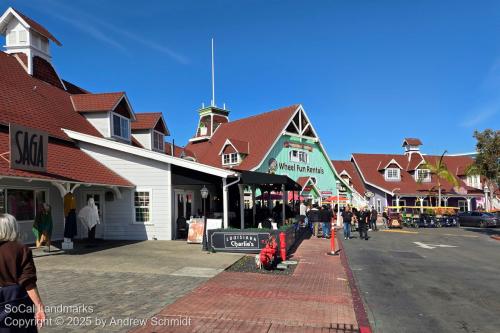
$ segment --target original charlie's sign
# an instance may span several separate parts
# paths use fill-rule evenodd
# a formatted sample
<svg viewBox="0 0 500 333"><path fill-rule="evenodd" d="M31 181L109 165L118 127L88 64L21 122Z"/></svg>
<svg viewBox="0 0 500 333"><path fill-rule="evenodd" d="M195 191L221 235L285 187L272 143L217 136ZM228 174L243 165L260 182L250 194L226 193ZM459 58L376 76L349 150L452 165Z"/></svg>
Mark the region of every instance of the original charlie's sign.
<svg viewBox="0 0 500 333"><path fill-rule="evenodd" d="M10 124L10 167L13 169L18 169L30 171L47 171L48 134L45 132L13 124Z"/></svg>
<svg viewBox="0 0 500 333"><path fill-rule="evenodd" d="M216 231L211 234L209 230L210 238L210 243L212 248L217 251L244 252L257 252L264 247L266 242L270 238L270 233L256 233L231 231L231 232Z"/></svg>

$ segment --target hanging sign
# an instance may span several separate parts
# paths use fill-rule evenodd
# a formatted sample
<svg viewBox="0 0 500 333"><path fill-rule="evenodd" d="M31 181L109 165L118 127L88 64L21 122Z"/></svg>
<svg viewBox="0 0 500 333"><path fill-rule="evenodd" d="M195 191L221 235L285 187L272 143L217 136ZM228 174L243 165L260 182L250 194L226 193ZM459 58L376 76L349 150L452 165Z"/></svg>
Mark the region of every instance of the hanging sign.
<svg viewBox="0 0 500 333"><path fill-rule="evenodd" d="M31 171L47 172L48 133L26 127L13 124L10 124L10 168Z"/></svg>

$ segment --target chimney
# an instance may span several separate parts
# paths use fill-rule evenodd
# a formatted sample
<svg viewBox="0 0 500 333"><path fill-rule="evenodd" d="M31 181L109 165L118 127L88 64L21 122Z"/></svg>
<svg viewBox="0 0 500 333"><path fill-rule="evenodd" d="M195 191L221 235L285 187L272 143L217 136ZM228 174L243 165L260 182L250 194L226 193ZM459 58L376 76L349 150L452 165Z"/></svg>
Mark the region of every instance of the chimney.
<svg viewBox="0 0 500 333"><path fill-rule="evenodd" d="M402 146L405 150L404 153L407 157L408 155L408 160L412 160L411 159L412 154L416 153L421 155L420 151L420 147L422 144L421 140L417 138L405 138L403 142Z"/></svg>

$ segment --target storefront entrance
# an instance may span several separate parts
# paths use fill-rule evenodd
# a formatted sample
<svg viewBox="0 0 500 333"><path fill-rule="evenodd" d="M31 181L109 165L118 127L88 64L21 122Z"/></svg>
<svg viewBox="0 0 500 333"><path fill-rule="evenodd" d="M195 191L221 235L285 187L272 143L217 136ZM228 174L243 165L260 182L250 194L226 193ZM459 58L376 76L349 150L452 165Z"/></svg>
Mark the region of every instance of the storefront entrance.
<svg viewBox="0 0 500 333"><path fill-rule="evenodd" d="M104 193L99 191L82 191L82 199L81 206L82 208L87 205L89 199L93 198L96 206L98 210L100 222L96 227L95 238L104 238L104 225L105 221L104 208ZM88 238L88 231L82 223L78 223L78 235L82 238Z"/></svg>

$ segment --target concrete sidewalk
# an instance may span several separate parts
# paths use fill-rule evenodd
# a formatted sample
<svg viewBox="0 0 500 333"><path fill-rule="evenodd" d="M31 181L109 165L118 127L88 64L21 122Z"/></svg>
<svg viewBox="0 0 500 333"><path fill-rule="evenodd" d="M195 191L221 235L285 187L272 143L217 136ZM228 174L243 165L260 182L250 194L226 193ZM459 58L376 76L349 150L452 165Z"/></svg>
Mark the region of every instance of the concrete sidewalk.
<svg viewBox="0 0 500 333"><path fill-rule="evenodd" d="M293 257L299 260L299 264L292 276L251 273L223 272L200 286L185 296L165 308L152 318L148 326L140 328L134 332L290 332L357 332L358 328L349 281L339 256L334 257L326 255L330 242L323 239L312 238L304 240ZM177 325L169 319L190 319L190 325ZM152 325L160 320L164 321L157 325Z"/></svg>

